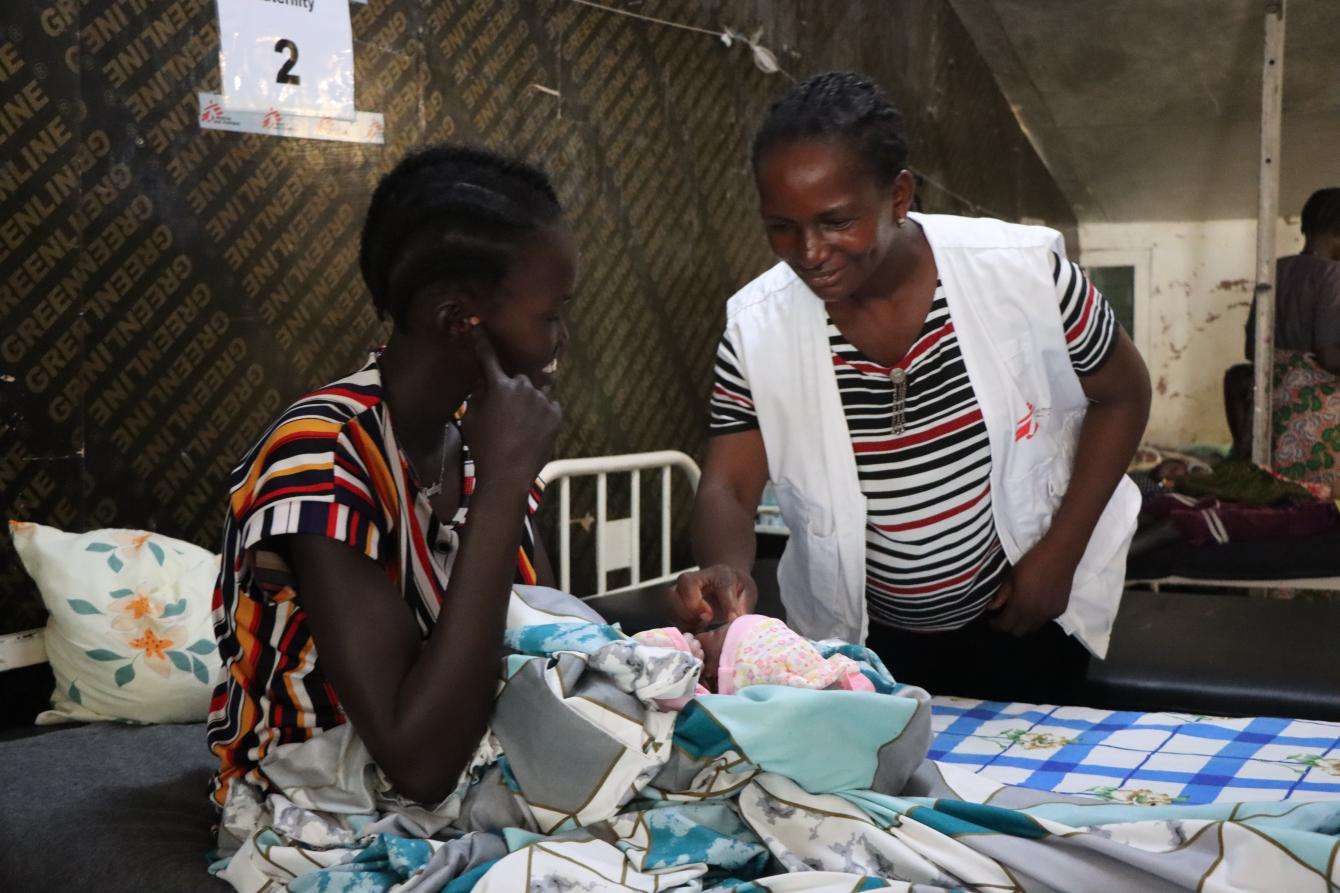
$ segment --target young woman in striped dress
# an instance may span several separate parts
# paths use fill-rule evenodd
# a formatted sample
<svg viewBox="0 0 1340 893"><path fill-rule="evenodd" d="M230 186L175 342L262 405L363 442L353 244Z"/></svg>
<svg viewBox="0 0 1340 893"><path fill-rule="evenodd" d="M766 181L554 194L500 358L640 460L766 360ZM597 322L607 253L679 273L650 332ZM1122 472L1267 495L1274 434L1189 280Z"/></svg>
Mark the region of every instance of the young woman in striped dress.
<svg viewBox="0 0 1340 893"><path fill-rule="evenodd" d="M400 795L434 805L454 788L485 727L493 699L509 593L514 582L549 583L552 575L529 520L539 498L533 483L551 451L562 413L548 392L567 340L565 310L576 276L576 252L546 174L528 165L486 152L439 145L408 157L383 178L372 199L362 237L360 265L377 310L395 324L389 340L359 371L299 398L278 417L233 473L215 607L216 634L226 674L214 697L208 725L209 744L221 761L211 795L222 811L223 846L230 818L275 791L265 773L266 756L350 721Z"/></svg>
<svg viewBox="0 0 1340 893"><path fill-rule="evenodd" d="M1042 539L1011 567L993 519L990 443L978 396L970 380L935 258L921 225L907 217L915 193L900 116L878 87L852 73L812 77L774 105L754 142L753 163L765 231L771 247L826 311L826 338L866 509L864 590L869 642L900 681L919 683L933 692L1061 703L1083 674L1088 652L1051 620L1065 612L1077 563L1144 430L1150 394L1146 368L1109 307L1076 265L1052 253L1051 281L1034 298L1054 307L1073 369L1092 405L1084 420L1069 488ZM711 406L711 437L693 519L694 551L703 570L683 575L671 596L682 623L688 630L748 613L755 603L753 518L770 469L761 429L779 421L761 417L752 392L767 382L751 381L728 329L718 348ZM784 410L815 419L816 407L790 404ZM810 534L792 529L792 539Z"/></svg>

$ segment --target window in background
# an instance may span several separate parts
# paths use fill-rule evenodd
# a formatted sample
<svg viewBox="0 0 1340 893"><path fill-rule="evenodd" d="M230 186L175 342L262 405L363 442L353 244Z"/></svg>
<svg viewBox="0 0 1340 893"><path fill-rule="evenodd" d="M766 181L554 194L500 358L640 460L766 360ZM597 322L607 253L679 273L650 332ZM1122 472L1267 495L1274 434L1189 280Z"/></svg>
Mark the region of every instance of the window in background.
<svg viewBox="0 0 1340 893"><path fill-rule="evenodd" d="M1118 321L1133 338L1135 333L1134 322L1136 267L1128 265L1115 265L1111 266L1090 266L1085 269L1093 285L1107 300L1112 307Z"/></svg>

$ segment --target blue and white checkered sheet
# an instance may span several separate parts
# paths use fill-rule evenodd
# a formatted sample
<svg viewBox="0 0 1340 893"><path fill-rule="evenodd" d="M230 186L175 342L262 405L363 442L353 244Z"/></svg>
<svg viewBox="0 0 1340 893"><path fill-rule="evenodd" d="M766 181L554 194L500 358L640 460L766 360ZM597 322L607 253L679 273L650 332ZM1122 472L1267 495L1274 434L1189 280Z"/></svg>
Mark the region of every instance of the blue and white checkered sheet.
<svg viewBox="0 0 1340 893"><path fill-rule="evenodd" d="M1001 782L1040 790L1097 795L1118 802L1147 804L1340 799L1340 723L1269 718L1226 718L1176 713L1148 713L935 697L933 701L933 739L929 758L968 769Z"/></svg>

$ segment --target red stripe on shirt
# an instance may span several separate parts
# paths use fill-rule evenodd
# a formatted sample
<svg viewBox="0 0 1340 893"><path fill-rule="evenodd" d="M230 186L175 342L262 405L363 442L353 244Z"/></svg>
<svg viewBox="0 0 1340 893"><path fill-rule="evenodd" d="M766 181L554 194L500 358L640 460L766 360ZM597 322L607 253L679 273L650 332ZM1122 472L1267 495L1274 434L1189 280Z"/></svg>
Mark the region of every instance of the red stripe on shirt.
<svg viewBox="0 0 1340 893"><path fill-rule="evenodd" d="M843 357L837 354L832 354L833 365L838 367L845 366L853 369L863 374L880 375L888 375L892 368L873 363L869 363Z"/></svg>
<svg viewBox="0 0 1340 893"><path fill-rule="evenodd" d="M978 494L968 501L935 514L909 522L899 524L883 525L879 524L873 525L878 529L890 532L898 532L925 527L946 519L970 509L982 501L989 494L989 484Z"/></svg>
<svg viewBox="0 0 1340 893"><path fill-rule="evenodd" d="M432 587L435 600L440 605L444 597L444 593L438 579L435 565L430 556L426 540L418 519L416 512L410 512L409 517L410 535L413 547L424 576Z"/></svg>
<svg viewBox="0 0 1340 893"><path fill-rule="evenodd" d="M1068 344L1077 340L1082 334L1091 315L1094 305L1095 288L1090 282L1084 301L1084 307L1080 318L1077 322L1065 335Z"/></svg>
<svg viewBox="0 0 1340 893"><path fill-rule="evenodd" d="M714 396L720 397L731 401L745 408L752 409L754 406L753 402L730 392L719 385L715 385L713 389Z"/></svg>
<svg viewBox="0 0 1340 893"><path fill-rule="evenodd" d="M915 433L900 437L878 441L854 442L852 447L856 453L865 453L886 452L931 441L962 429L982 420L981 408L976 408L969 413Z"/></svg>
<svg viewBox="0 0 1340 893"><path fill-rule="evenodd" d="M337 386L329 386L312 392L311 396L329 395L333 395L345 397L352 399L364 406L370 406L375 399L367 394L346 388Z"/></svg>
<svg viewBox="0 0 1340 893"><path fill-rule="evenodd" d="M905 370L918 358L950 333L954 332L953 322L949 322L934 332L917 342L899 362L897 367Z"/></svg>
<svg viewBox="0 0 1340 893"><path fill-rule="evenodd" d="M329 482L322 482L313 484L285 487L266 492L262 498L257 500L249 510L253 513L258 509L282 497L295 494L318 493L327 491L331 488Z"/></svg>
<svg viewBox="0 0 1340 893"><path fill-rule="evenodd" d="M894 367L843 357L834 352L833 361L835 366L845 365L863 374L888 375L896 368L905 370L922 355L947 335L954 331L952 322L947 324L917 341L902 359Z"/></svg>
<svg viewBox="0 0 1340 893"><path fill-rule="evenodd" d="M890 595L924 595L952 588L975 578L986 564L984 560L971 569L951 578L920 586L905 587L893 586L872 577L868 577L867 582L870 587Z"/></svg>

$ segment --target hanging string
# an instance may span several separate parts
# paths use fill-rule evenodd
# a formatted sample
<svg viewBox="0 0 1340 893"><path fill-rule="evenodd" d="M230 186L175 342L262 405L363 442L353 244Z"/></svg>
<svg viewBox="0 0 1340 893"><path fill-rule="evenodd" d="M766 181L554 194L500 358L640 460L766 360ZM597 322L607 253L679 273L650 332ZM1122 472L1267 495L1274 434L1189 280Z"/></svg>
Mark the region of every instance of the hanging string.
<svg viewBox="0 0 1340 893"><path fill-rule="evenodd" d="M571 0L573 3L665 26L716 37L727 47L731 47L735 41L747 44L750 48L756 66L766 74L780 73L794 84L796 79L781 67L772 51L760 44L758 40L762 33L761 29L751 37L730 28L720 31L668 20L611 6L592 0Z"/></svg>
<svg viewBox="0 0 1340 893"><path fill-rule="evenodd" d="M720 38L725 35L720 32L691 25L667 20L606 5L590 0L571 0L571 2L638 19L663 25L701 33Z"/></svg>
<svg viewBox="0 0 1340 893"><path fill-rule="evenodd" d="M779 72L794 84L796 79L778 65L773 53L758 43L761 31L750 37L730 28L720 31L660 18L611 6L592 0L570 0L570 2L656 24L716 37L729 47L737 40L750 46L757 66L766 73ZM1006 216L982 206L949 188L935 179L915 169L909 168L922 181L929 184L975 214L1008 219Z"/></svg>

